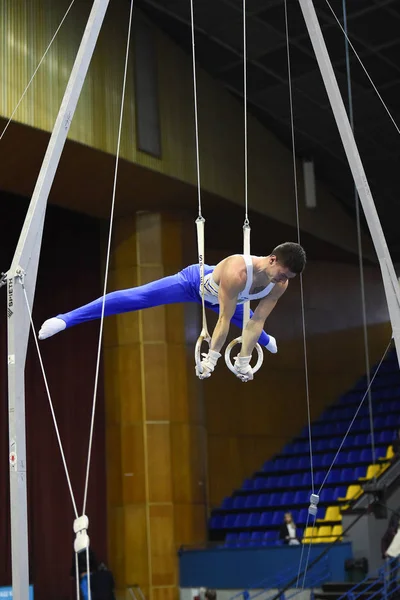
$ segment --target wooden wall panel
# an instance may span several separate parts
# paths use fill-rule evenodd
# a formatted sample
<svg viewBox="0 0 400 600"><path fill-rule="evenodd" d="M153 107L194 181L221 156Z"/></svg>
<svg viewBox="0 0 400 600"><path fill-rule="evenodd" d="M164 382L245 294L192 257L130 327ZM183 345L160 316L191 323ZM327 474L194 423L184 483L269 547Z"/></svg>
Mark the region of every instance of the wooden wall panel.
<svg viewBox="0 0 400 600"><path fill-rule="evenodd" d="M175 557L174 536L174 523L173 518L174 512L174 508L172 504L159 506L155 505L151 505L149 510L150 522L150 531L152 562L153 573L152 580L152 585L156 587L165 586L175 586L177 582L177 562Z"/></svg>
<svg viewBox="0 0 400 600"><path fill-rule="evenodd" d="M116 567L119 574L117 584L118 594L122 597L128 584L138 582L149 599L177 597L177 549L183 543L204 541L206 532L206 443L205 416L199 382L194 381L193 352L190 345L190 372L186 369L188 362L187 315L183 306L158 307L141 312L107 318L104 351L108 425L107 449L108 453L109 485L116 487L108 496L108 508L114 520L114 509L122 507L129 529L121 535L126 555L125 563ZM131 225L130 244L135 247L136 265L129 257L129 229L123 221L116 223L116 255L112 267L124 278L126 273L136 269L139 282L146 282L177 266L173 264L182 251L182 230L184 221L177 216L142 214ZM183 507L177 523L175 504ZM134 564L138 552L143 556L139 565ZM136 526L139 530L139 541L133 537ZM193 395L188 394L189 389L195 391ZM196 522L201 514L201 523ZM164 253L164 246L170 249Z"/></svg>
<svg viewBox="0 0 400 600"><path fill-rule="evenodd" d="M130 62L127 83L123 133L121 144L121 158L196 186L192 70L190 58L167 37L155 29L155 40L158 65L162 158L158 159L137 150L135 140L135 109L133 59ZM124 0L114 0L110 4L96 50L69 135L71 139L109 153L115 153L120 106L127 22L129 7ZM228 199L242 206L244 193L243 116L241 104L199 68L198 73L199 125L200 132L201 178L204 189ZM69 4L69 0L42 0L20 1L4 0L0 31L0 47L4 48L0 58L0 115L9 116ZM294 226L296 217L293 193L292 157L290 152L249 114L249 195L251 208ZM17 112L16 119L27 125L48 131L52 128L92 2L85 0L73 7L41 68L35 81ZM316 210L306 210L303 199L302 168L298 168L300 219L303 229L344 248L357 250L354 223L323 185L318 184L318 206ZM362 244L367 255L373 249L366 235ZM336 233L340 230L340 240Z"/></svg>
<svg viewBox="0 0 400 600"><path fill-rule="evenodd" d="M170 426L168 422L164 424L147 424L147 431L148 472L149 482L149 503L159 503L172 502L172 494L171 473L172 469L171 462L170 435Z"/></svg>
<svg viewBox="0 0 400 600"><path fill-rule="evenodd" d="M116 581L125 581L127 585L139 582L145 587L149 585L149 553L147 529L147 510L145 504L132 504L124 506L124 531L114 532L113 537L116 537L123 549L124 557L124 575Z"/></svg>

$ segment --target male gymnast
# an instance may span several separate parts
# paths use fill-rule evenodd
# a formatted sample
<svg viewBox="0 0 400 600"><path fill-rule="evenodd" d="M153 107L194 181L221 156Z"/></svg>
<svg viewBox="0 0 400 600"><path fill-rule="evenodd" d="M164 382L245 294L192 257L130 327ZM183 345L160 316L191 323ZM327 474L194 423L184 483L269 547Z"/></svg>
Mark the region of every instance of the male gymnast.
<svg viewBox="0 0 400 600"><path fill-rule="evenodd" d="M240 353L235 360L235 375L244 382L254 378L250 363L252 352L257 342L273 353L277 352L276 339L263 331L265 321L288 286L288 281L304 270L306 262L305 250L297 243L287 242L278 246L266 257L246 255L232 255L224 259L215 266L204 265L204 291L205 305L220 314L212 335L209 352L203 356L201 373L196 367L196 374L201 379L210 377L221 355L220 351L226 340L231 322L242 328L243 316L243 303L247 301L260 300L244 330ZM185 302L201 303L202 299L199 265L194 263L176 274L141 286L109 293L105 297L104 316L118 314L163 305ZM46 320L39 331L39 339L43 340L71 326L101 317L103 296L96 300L72 311Z"/></svg>

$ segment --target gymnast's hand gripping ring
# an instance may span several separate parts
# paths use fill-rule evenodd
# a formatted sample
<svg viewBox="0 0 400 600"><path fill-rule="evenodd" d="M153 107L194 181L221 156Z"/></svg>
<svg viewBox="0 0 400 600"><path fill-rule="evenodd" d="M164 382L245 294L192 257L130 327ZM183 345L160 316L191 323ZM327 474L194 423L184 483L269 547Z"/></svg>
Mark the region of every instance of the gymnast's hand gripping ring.
<svg viewBox="0 0 400 600"><path fill-rule="evenodd" d="M203 368L201 364L202 360L201 353L201 349L203 342L206 342L209 347L211 340L211 338L207 332L203 330L200 335L196 343L195 350L195 361L197 370L200 375L203 371Z"/></svg>
<svg viewBox="0 0 400 600"><path fill-rule="evenodd" d="M235 374L235 369L230 356L232 350L234 346L242 342L242 337L240 336L230 342L225 351L225 360L226 364L231 371ZM259 370L263 363L263 357L264 359L263 351L260 345L257 343L255 347L257 351L258 356L256 365L252 369L253 373L255 373Z"/></svg>

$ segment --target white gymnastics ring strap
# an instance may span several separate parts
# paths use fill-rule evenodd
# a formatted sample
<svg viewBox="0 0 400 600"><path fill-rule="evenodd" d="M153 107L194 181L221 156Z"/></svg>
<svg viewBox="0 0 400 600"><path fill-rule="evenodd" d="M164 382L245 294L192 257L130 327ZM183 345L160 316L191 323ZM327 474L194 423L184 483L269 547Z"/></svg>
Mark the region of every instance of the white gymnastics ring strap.
<svg viewBox="0 0 400 600"><path fill-rule="evenodd" d="M241 343L243 334L246 326L250 318L250 301L245 301L243 308L243 325L242 336L235 338L227 347L225 353L225 362L230 371L236 373L231 357L231 351L234 346ZM245 255L250 255L250 226L247 217L247 212L243 230L243 246ZM257 343L255 347L258 356L256 365L252 369L254 374L260 369L263 363L264 354L261 346Z"/></svg>
<svg viewBox="0 0 400 600"><path fill-rule="evenodd" d="M194 12L193 0L190 0L191 24L192 54L193 84L195 132L196 165L197 181L198 207L198 217L196 220L198 251L198 257L200 276L200 282L202 302L202 329L195 347L195 361L198 373L203 373L203 368L201 364L201 347L204 341L210 345L211 337L208 332L205 307L204 288L204 228L205 220L202 215L201 194L200 167L199 142L198 112L197 99L197 85L196 66Z"/></svg>
<svg viewBox="0 0 400 600"><path fill-rule="evenodd" d="M204 341L210 346L211 337L208 331L205 307L204 288L204 225L205 221L203 217L199 216L196 221L197 232L198 252L200 277L200 281L202 304L202 329L199 337L196 343L195 350L195 361L198 372L203 374L203 368L201 364L201 348Z"/></svg>
<svg viewBox="0 0 400 600"><path fill-rule="evenodd" d="M231 352L234 346L238 344L241 344L242 340L242 335L230 342L225 351L225 360L226 364L231 371L236 374L235 368L233 363L231 359ZM261 346L257 342L255 349L257 352L257 360L256 364L252 369L253 373L256 373L261 367L263 363L264 354Z"/></svg>
<svg viewBox="0 0 400 600"><path fill-rule="evenodd" d="M248 137L247 132L248 128L247 109L247 54L246 31L246 0L243 0L243 44L244 54L243 58L244 106L244 167L245 199L245 216L243 228L243 251L245 255L250 255L250 224L248 216ZM242 336L235 339L227 346L225 353L225 362L229 369L236 374L230 355L232 348L236 345L241 343L243 334L250 317L250 301L245 301L243 308L243 317ZM258 355L257 363L253 369L253 373L257 372L262 365L264 356L261 346L257 343L255 347Z"/></svg>

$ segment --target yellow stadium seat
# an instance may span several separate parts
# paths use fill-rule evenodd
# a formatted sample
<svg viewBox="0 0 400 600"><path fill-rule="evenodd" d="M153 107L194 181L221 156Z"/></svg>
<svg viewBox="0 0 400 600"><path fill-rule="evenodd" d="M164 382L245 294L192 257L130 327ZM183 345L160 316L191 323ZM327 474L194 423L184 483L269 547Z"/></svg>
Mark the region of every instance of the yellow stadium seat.
<svg viewBox="0 0 400 600"><path fill-rule="evenodd" d="M321 521L340 521L341 519L340 509L339 506L329 506L326 511L325 518L320 520Z"/></svg>
<svg viewBox="0 0 400 600"><path fill-rule="evenodd" d="M318 543L326 543L331 541L332 530L332 526L320 526L317 533L316 540L314 540Z"/></svg>
<svg viewBox="0 0 400 600"><path fill-rule="evenodd" d="M349 485L347 489L346 496L341 498L338 498L338 501L350 501L354 500L360 496L363 492L362 487L359 485Z"/></svg>
<svg viewBox="0 0 400 600"><path fill-rule="evenodd" d="M304 543L315 543L317 534L317 530L318 531L316 527L307 527L304 532L303 538L302 541Z"/></svg>
<svg viewBox="0 0 400 600"><path fill-rule="evenodd" d="M372 464L368 466L367 472L365 477L360 477L359 480L362 481L367 481L373 479L374 477L378 477L381 472L382 468L382 466L378 464Z"/></svg>
<svg viewBox="0 0 400 600"><path fill-rule="evenodd" d="M393 447L391 444L387 449L386 456L383 458L378 459L381 461L385 461L390 460L392 459L394 455Z"/></svg>
<svg viewBox="0 0 400 600"><path fill-rule="evenodd" d="M339 536L339 541L342 541L343 529L342 525L334 525L332 529L332 541L336 540Z"/></svg>

